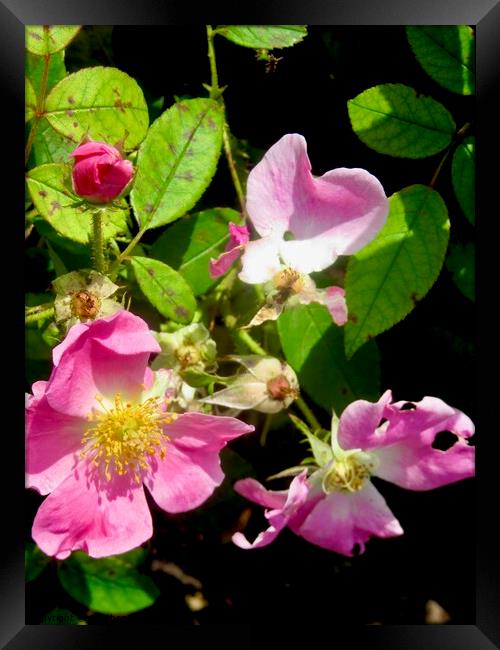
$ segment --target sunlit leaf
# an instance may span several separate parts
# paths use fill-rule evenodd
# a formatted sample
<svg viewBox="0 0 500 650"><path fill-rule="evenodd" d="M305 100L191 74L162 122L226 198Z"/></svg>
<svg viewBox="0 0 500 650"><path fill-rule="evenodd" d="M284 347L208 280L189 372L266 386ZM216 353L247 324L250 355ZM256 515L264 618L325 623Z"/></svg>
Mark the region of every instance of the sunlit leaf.
<svg viewBox="0 0 500 650"><path fill-rule="evenodd" d="M472 28L466 25L414 25L406 27L407 35L411 47L417 59L426 72L441 85L449 90L464 95L470 95L474 93L475 87L475 40Z"/></svg>
<svg viewBox="0 0 500 650"><path fill-rule="evenodd" d="M179 273L164 263L154 259L143 257L135 256L130 259L137 282L144 294L155 308L164 316L180 323L188 323L192 320L196 306L196 302L190 287Z"/></svg>
<svg viewBox="0 0 500 650"><path fill-rule="evenodd" d="M151 606L159 595L159 590L151 579L137 570L138 558L143 558L142 550L138 548L139 554L135 551L128 553L100 559L94 559L79 551L72 553L70 557L59 565L58 572L60 581L65 590L77 601L94 611L105 614L122 615L129 614Z"/></svg>
<svg viewBox="0 0 500 650"><path fill-rule="evenodd" d="M265 49L284 48L292 46L301 41L307 34L307 27L302 25L230 25L218 27L217 31L229 40L239 45L250 48L259 49Z"/></svg>
<svg viewBox="0 0 500 650"><path fill-rule="evenodd" d="M451 115L444 106L432 98L418 95L413 88L400 84L384 84L370 88L348 101L348 111L353 130L366 145L378 152L397 157L422 158L438 153L450 144L455 130L455 124Z"/></svg>
<svg viewBox="0 0 500 650"><path fill-rule="evenodd" d="M201 295L218 281L209 276L209 264L210 258L219 256L229 239L228 222L240 223L241 217L239 212L229 208L215 208L197 213L179 221L166 230L156 241L150 251L150 256L166 263L173 268L178 270L191 287L195 295Z"/></svg>
<svg viewBox="0 0 500 650"><path fill-rule="evenodd" d="M28 51L38 56L43 56L57 52L65 48L77 34L81 26L69 25L26 25L26 40L25 44Z"/></svg>
<svg viewBox="0 0 500 650"><path fill-rule="evenodd" d="M449 237L449 222L446 206L438 192L424 185L413 185L394 194L389 198L390 210L386 225L372 242L349 258L345 283L349 320L345 327L345 349L349 357L369 339L388 329L405 317L426 294L435 282L442 267Z"/></svg>
<svg viewBox="0 0 500 650"><path fill-rule="evenodd" d="M90 68L85 68L67 76L54 86L46 99L46 116L48 121L59 133L78 145L85 135L94 140L107 142L113 145L120 143L126 151L135 148L145 137L149 123L148 110L142 91L136 81L125 73L115 68L97 66Z"/></svg>
<svg viewBox="0 0 500 650"><path fill-rule="evenodd" d="M357 399L376 399L379 391L379 357L378 350L374 342L366 345L349 361L344 354L344 330L334 325L326 306L314 304L302 305L284 311L278 319L278 329L284 353L288 362L297 373L301 387L307 392L314 401L330 412L332 408L338 414L351 402Z"/></svg>
<svg viewBox="0 0 500 650"><path fill-rule="evenodd" d="M219 106L215 101L208 99L189 99L175 104L161 115L152 125L144 142L139 151L135 181L131 194L131 200L136 217L142 227L152 228L169 223L186 213L195 204L209 184L215 172L222 144L223 115Z"/></svg>

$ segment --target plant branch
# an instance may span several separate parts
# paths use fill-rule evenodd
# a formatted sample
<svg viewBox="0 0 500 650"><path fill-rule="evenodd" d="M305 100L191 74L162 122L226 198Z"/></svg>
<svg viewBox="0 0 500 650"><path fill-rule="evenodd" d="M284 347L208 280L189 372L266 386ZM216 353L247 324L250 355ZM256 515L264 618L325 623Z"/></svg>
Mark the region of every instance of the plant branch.
<svg viewBox="0 0 500 650"><path fill-rule="evenodd" d="M320 429L322 429L321 425L310 408L300 396L294 402L304 416L314 432Z"/></svg>
<svg viewBox="0 0 500 650"><path fill-rule="evenodd" d="M54 307L49 308L35 313L25 315L25 324L29 324L35 322L43 320L46 320L54 315Z"/></svg>

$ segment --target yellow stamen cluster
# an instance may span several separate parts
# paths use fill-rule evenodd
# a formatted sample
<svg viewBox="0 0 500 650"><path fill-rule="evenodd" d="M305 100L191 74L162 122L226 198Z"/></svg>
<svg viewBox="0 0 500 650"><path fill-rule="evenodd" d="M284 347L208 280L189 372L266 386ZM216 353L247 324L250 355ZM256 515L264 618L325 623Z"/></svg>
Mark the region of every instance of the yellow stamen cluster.
<svg viewBox="0 0 500 650"><path fill-rule="evenodd" d="M351 492L356 492L362 489L366 481L371 475L375 467L375 463L361 457L357 453L334 461L332 465L326 472L323 478L322 485L324 491L328 494L334 491Z"/></svg>
<svg viewBox="0 0 500 650"><path fill-rule="evenodd" d="M121 476L129 475L140 485L143 472L148 469L152 457L158 454L162 460L166 454L165 444L170 438L163 432L163 425L171 423L177 415L160 410L161 400L155 397L150 398L141 403L124 402L120 394L114 396L113 408L106 408L101 397L95 396L102 410L93 410L88 417L93 426L86 430L82 440L83 449L80 457L89 457L92 464L108 481L115 475Z"/></svg>

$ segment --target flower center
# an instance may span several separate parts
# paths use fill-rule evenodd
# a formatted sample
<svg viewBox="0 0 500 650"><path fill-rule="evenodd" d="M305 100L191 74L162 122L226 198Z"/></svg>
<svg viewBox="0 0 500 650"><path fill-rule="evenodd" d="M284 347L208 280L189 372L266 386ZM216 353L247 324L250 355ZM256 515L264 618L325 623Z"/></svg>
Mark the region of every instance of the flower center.
<svg viewBox="0 0 500 650"><path fill-rule="evenodd" d="M297 390L291 386L287 378L283 375L279 375L267 381L267 391L270 398L279 401L283 401L292 396L295 399L299 394Z"/></svg>
<svg viewBox="0 0 500 650"><path fill-rule="evenodd" d="M331 465L324 475L322 482L322 487L325 493L329 494L334 491L349 492L356 492L362 489L373 472L376 468L376 460L373 455L365 452L355 452L351 453L347 452L345 455L332 461Z"/></svg>
<svg viewBox="0 0 500 650"><path fill-rule="evenodd" d="M176 356L179 362L183 368L198 364L200 362L201 358L200 354L198 349L193 345L188 344L183 346L176 351Z"/></svg>
<svg viewBox="0 0 500 650"><path fill-rule="evenodd" d="M286 297L300 293L304 286L304 282L300 273L294 269L287 267L276 273L272 280L275 287L281 294L286 295Z"/></svg>
<svg viewBox="0 0 500 650"><path fill-rule="evenodd" d="M177 416L172 413L167 413L161 410L161 399L154 397L138 404L122 401L121 395L117 394L114 398L113 408L105 407L102 397L96 397L103 410L93 409L87 418L93 425L85 431L82 442L81 458L88 456L93 466L109 481L115 475L121 476L129 475L140 485L143 473L149 466L151 459L158 453L163 460L166 453L165 443L171 438L163 432L163 425L171 423Z"/></svg>
<svg viewBox="0 0 500 650"><path fill-rule="evenodd" d="M96 295L87 291L83 290L75 293L71 299L71 309L73 314L80 319L94 319L98 314L101 307L101 299Z"/></svg>

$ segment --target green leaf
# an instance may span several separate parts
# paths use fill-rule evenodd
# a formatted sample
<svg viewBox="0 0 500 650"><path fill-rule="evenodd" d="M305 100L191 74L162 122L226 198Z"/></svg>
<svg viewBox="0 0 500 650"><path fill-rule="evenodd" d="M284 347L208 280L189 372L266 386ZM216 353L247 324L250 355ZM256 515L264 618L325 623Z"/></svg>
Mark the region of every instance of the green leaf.
<svg viewBox="0 0 500 650"><path fill-rule="evenodd" d="M69 168L62 164L46 164L28 171L27 182L33 202L42 217L46 219L55 230L65 237L81 243L87 243L92 232L91 213L81 201L70 189L71 183ZM109 209L103 215L103 223L104 237L108 238L127 230L126 219L127 210Z"/></svg>
<svg viewBox="0 0 500 650"><path fill-rule="evenodd" d="M32 84L26 76L25 81L25 122L27 122L33 118L36 112L37 104L35 92Z"/></svg>
<svg viewBox="0 0 500 650"><path fill-rule="evenodd" d="M40 574L50 561L51 558L43 553L36 544L30 542L25 544L25 581L29 582L35 579Z"/></svg>
<svg viewBox="0 0 500 650"><path fill-rule="evenodd" d="M82 620L72 612L65 608L54 608L43 616L41 623L44 625L86 625L87 623L83 620Z"/></svg>
<svg viewBox="0 0 500 650"><path fill-rule="evenodd" d="M131 195L131 201L136 216L142 228L152 228L169 223L181 216L195 204L209 184L215 172L222 144L223 115L220 106L212 99L190 99L175 104L161 115L152 125L138 155L136 175Z"/></svg>
<svg viewBox="0 0 500 650"><path fill-rule="evenodd" d="M42 118L38 125L33 144L31 155L29 161L29 167L33 167L50 163L66 163L70 160L69 155L75 148L75 143L56 132L45 118Z"/></svg>
<svg viewBox="0 0 500 650"><path fill-rule="evenodd" d="M77 551L59 565L58 572L60 581L65 590L77 601L96 612L115 615L126 615L143 609L152 605L160 593L153 581L147 576L140 574L136 569L139 556L134 552L109 557L100 559L92 559L82 552Z"/></svg>
<svg viewBox="0 0 500 650"><path fill-rule="evenodd" d="M26 25L26 49L33 54L39 56L43 56L57 52L65 48L77 34L81 27L73 25L66 26L62 25Z"/></svg>
<svg viewBox="0 0 500 650"><path fill-rule="evenodd" d="M46 100L46 117L56 131L78 144L86 135L95 140L116 144L120 142L126 150L134 149L145 137L149 122L147 106L142 91L135 80L117 68L97 66L90 68L85 68L65 77L52 89Z"/></svg>
<svg viewBox="0 0 500 650"><path fill-rule="evenodd" d="M475 248L474 243L470 242L465 245L458 244L450 244L448 256L446 262L446 266L453 274L453 280L463 294L473 302L475 299Z"/></svg>
<svg viewBox="0 0 500 650"><path fill-rule="evenodd" d="M217 27L217 32L229 40L239 45L250 48L259 49L265 49L284 48L292 46L301 41L307 34L307 27L300 25L272 25L268 26L256 25L233 25Z"/></svg>
<svg viewBox="0 0 500 650"><path fill-rule="evenodd" d="M452 181L457 199L466 217L472 225L475 223L475 138L472 135L463 141L457 148L454 154L452 162Z"/></svg>
<svg viewBox="0 0 500 650"><path fill-rule="evenodd" d="M27 52L25 59L25 73L32 83L36 94L38 97L40 93L45 64L45 58L37 56ZM64 51L53 54L49 59L46 89L46 93L59 81L66 76L66 70L64 60Z"/></svg>
<svg viewBox="0 0 500 650"><path fill-rule="evenodd" d="M197 213L179 221L162 233L153 245L150 251L150 256L164 262L181 273L184 278L191 287L195 295L201 295L216 283L219 279L212 279L209 274L209 264L210 258L219 256L229 239L228 223L232 221L238 224L242 221L240 213L230 208L215 208Z"/></svg>
<svg viewBox="0 0 500 650"><path fill-rule="evenodd" d="M396 157L421 158L433 155L441 151L449 145L456 128L452 117L443 105L429 97L419 96L413 88L400 84L384 84L370 88L348 101L348 110L353 130L366 145L378 152Z"/></svg>
<svg viewBox="0 0 500 650"><path fill-rule="evenodd" d="M344 330L333 324L331 316L325 306L313 303L308 305L301 305L284 311L277 321L280 338L287 361L297 373L300 384L314 401L331 413L332 408L338 414L351 402L357 399L377 399L379 392L379 356L377 347L373 342L365 346L349 361L344 354Z"/></svg>
<svg viewBox="0 0 500 650"><path fill-rule="evenodd" d="M345 327L345 347L348 358L369 339L388 329L401 320L413 309L417 301L423 298L437 279L443 263L449 237L449 222L446 206L438 192L424 185L412 185L392 195L389 200L390 209L386 224L374 240L350 258L347 268L345 286L349 320Z"/></svg>
<svg viewBox="0 0 500 650"><path fill-rule="evenodd" d="M319 467L322 467L329 463L333 458L333 453L331 445L321 440L311 433L307 433L307 438L312 452L315 460Z"/></svg>
<svg viewBox="0 0 500 650"><path fill-rule="evenodd" d="M472 95L475 90L475 42L472 28L465 25L459 25L441 26L408 26L406 30L410 45L419 63L430 76L441 85L449 90L464 95Z"/></svg>
<svg viewBox="0 0 500 650"><path fill-rule="evenodd" d="M131 262L137 281L142 291L154 307L165 317L184 324L191 322L196 308L196 301L190 287L180 274L167 265L157 260L145 257L133 256Z"/></svg>

